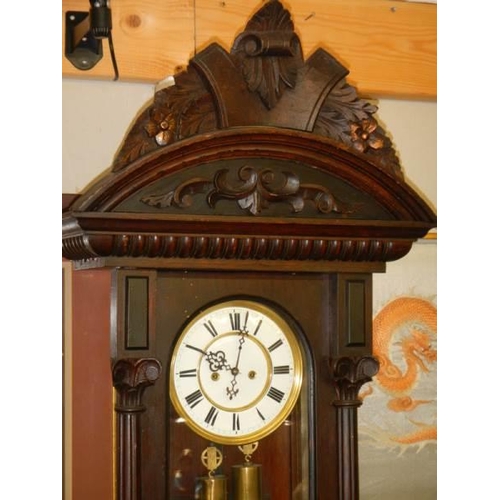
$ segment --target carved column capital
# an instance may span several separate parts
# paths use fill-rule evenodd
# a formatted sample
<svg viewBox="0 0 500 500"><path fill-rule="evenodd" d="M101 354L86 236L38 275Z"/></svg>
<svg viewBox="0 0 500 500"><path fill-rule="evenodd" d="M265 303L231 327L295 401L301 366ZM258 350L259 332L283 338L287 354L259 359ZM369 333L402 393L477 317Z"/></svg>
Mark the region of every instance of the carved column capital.
<svg viewBox="0 0 500 500"><path fill-rule="evenodd" d="M142 496L141 483L141 415L146 409L142 402L142 396L146 388L154 384L160 376L162 368L160 362L153 358L124 358L116 361L112 368L112 374L113 384L118 394L118 401L114 408L117 414L117 473L117 500L141 500Z"/></svg>
<svg viewBox="0 0 500 500"><path fill-rule="evenodd" d="M146 388L154 384L158 379L161 373L162 369L160 362L153 358L128 358L116 360L112 370L113 384L119 395L119 401L116 406L116 411L145 411L142 402L142 396Z"/></svg>
<svg viewBox="0 0 500 500"><path fill-rule="evenodd" d="M357 357L326 358L324 363L325 375L333 384L335 395L333 402L336 414L336 437L339 469L337 479L339 487L339 500L359 500L358 441L358 433L357 414L358 408L362 403L358 396L359 391L362 385L370 381L374 375L378 372L379 364L377 360L370 356Z"/></svg>
<svg viewBox="0 0 500 500"><path fill-rule="evenodd" d="M361 402L358 398L358 394L361 387L366 383L371 381L373 376L377 374L379 367L378 361L373 356L366 356L362 357L345 357L333 359L329 358L325 360L326 373L328 377L333 383L335 391L336 397L333 403L336 406L360 406Z"/></svg>

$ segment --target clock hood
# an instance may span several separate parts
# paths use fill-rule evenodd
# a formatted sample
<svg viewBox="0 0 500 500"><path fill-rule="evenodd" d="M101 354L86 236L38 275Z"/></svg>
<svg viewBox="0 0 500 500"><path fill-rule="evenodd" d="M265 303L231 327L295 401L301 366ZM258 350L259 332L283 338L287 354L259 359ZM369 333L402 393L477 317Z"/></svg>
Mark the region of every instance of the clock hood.
<svg viewBox="0 0 500 500"><path fill-rule="evenodd" d="M154 100L133 123L109 171L63 210L63 256L82 266L122 265L133 262L135 266L213 268L229 269L236 265L251 268L257 263L272 268L324 270L351 262L365 262L368 269L382 269L385 262L403 257L416 239L424 237L437 224L434 212L404 178L399 161L386 132L375 118L376 106L358 97L355 89L345 82L348 70L321 48L305 61L289 12L277 1L267 3L248 23L243 33L236 38L230 53L214 43L192 58L186 71L175 76L175 85L156 92Z"/></svg>

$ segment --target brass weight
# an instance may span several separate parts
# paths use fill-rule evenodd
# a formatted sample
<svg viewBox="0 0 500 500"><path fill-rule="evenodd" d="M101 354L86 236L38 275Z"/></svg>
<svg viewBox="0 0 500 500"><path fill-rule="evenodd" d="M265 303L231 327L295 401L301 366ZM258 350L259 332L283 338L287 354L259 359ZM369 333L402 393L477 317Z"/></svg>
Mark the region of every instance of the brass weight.
<svg viewBox="0 0 500 500"><path fill-rule="evenodd" d="M227 492L226 477L222 475L206 476L198 478L198 482L200 489L198 498L201 500L226 500L227 496Z"/></svg>
<svg viewBox="0 0 500 500"><path fill-rule="evenodd" d="M245 463L232 466L232 476L234 500L262 500L262 491L261 468L261 464Z"/></svg>
<svg viewBox="0 0 500 500"><path fill-rule="evenodd" d="M238 447L242 451L245 456L245 463L233 466L232 470L233 500L262 500L262 484L261 465L252 463L251 458L252 453L258 448L258 442L256 442Z"/></svg>
<svg viewBox="0 0 500 500"><path fill-rule="evenodd" d="M198 485L199 491L197 497L200 500L227 500L227 492L226 477L223 475L215 475L214 470L222 464L222 454L220 450L213 446L204 449L201 458L202 462L209 471L207 476L199 477L198 480Z"/></svg>

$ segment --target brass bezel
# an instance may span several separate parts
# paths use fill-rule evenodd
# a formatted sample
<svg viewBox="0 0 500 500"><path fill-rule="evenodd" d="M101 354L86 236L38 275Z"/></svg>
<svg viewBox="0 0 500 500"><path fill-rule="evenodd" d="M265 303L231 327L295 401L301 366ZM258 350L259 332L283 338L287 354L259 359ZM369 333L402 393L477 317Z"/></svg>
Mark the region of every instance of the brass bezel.
<svg viewBox="0 0 500 500"><path fill-rule="evenodd" d="M171 402L179 416L183 418L187 426L194 432L204 438L215 443L230 445L240 445L259 441L273 432L284 422L294 407L301 392L304 370L304 365L302 351L294 329L286 319L273 308L255 300L242 299L224 300L197 313L182 330L178 338L172 354L169 376L169 389ZM184 338L195 323L201 318L222 309L233 307L242 307L256 311L267 317L276 324L288 341L292 354L294 365L294 374L292 386L287 400L278 414L257 431L235 436L221 435L201 427L195 422L181 404L176 389L174 367L176 357Z"/></svg>

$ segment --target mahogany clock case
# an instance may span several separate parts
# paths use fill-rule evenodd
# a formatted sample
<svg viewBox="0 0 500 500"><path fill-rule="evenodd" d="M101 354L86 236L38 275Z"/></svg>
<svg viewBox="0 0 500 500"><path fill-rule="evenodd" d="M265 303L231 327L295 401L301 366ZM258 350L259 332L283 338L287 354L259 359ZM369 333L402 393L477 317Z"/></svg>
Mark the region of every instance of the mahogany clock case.
<svg viewBox="0 0 500 500"><path fill-rule="evenodd" d="M385 263L406 256L415 241L437 225L435 213L406 181L389 137L375 118L376 107L361 98L345 79L349 71L321 48L305 61L289 12L276 0L265 3L250 20L229 53L215 43L193 56L186 70L175 76L175 85L158 91L153 102L134 121L110 169L63 210L63 257L72 261L76 273L98 268L112 275L110 316L111 344L112 378L116 393L116 494L118 500L194 498L195 477L204 472L198 457L208 444L180 420L169 400L168 369L175 342L187 321L208 306L222 300L246 298L269 305L289 321L299 341L305 362L304 382L299 401L289 418L272 434L262 439L253 459L262 466L265 497L277 500L358 499L357 414L359 388L377 373L378 364L372 355L372 274L385 271ZM230 478L230 466L242 462L242 452L226 444L222 469Z"/></svg>
<svg viewBox="0 0 500 500"><path fill-rule="evenodd" d="M289 419L275 432L261 441L252 461L262 464L265 498L293 498L293 491L305 488L304 500L325 497L335 488L335 479L330 468L335 469L335 457L330 455L335 435L327 430L336 428L335 412L331 411L332 391L328 378L319 376L322 366L329 358L349 351L370 352L371 274L359 274L235 273L202 271L146 271L120 270L115 273L119 323L113 345L114 359L136 357L157 359L167 369L176 337L188 319L207 306L225 299L245 298L268 304L280 311L293 327L301 344L307 368L299 404ZM199 457L209 443L188 429L179 419L170 402L168 391L168 368L151 388L145 392L143 402L147 410L141 415L142 443L142 490L144 498L194 498L195 477L206 474ZM243 462L243 456L236 446L224 446L224 471L230 479L232 466ZM357 323L349 328L350 339L338 335L340 317L345 317L346 310L338 311L342 309L357 308L351 319ZM318 469L318 457L329 456L329 466ZM338 299L339 291L345 297L350 288L350 304ZM142 330L136 323L138 316L146 321ZM316 492L316 484L320 484L320 491Z"/></svg>

